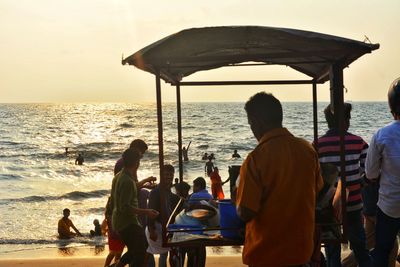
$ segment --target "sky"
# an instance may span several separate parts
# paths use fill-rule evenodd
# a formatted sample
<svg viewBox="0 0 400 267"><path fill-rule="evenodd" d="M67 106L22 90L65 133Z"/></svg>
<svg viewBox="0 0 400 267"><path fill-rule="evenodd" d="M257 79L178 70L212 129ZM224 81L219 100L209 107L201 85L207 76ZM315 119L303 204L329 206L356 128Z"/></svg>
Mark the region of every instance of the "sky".
<svg viewBox="0 0 400 267"><path fill-rule="evenodd" d="M129 0L0 0L0 103L43 102L47 103L92 102L155 102L155 79L153 75L128 65L121 65L121 59L166 36L187 28L213 26L254 25L291 28L325 33L362 41L367 37L371 42L380 44L380 49L365 55L344 70L344 83L347 90L344 100L359 101L386 101L387 90L391 82L400 75L400 34L398 34L400 1L396 0L333 1L291 0L272 1L268 0L169 0L140 1ZM271 92L282 101L312 101L311 87L306 85L296 86L273 86L182 87L182 101L189 102L229 101L244 102L255 92L264 91ZM283 66L224 68L190 75L186 80L260 80L289 78L302 79L307 77ZM162 82L163 101L175 102L175 88ZM327 82L318 88L318 100L329 101L329 86Z"/></svg>

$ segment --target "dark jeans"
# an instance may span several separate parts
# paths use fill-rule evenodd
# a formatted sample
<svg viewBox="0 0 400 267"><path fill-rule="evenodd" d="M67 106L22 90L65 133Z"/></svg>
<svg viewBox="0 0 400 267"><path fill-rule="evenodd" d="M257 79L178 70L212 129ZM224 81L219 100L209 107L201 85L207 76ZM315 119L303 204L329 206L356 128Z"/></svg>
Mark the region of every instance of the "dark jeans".
<svg viewBox="0 0 400 267"><path fill-rule="evenodd" d="M361 210L359 211L355 211L347 212L346 217L347 221L348 237L350 243L350 247L354 253L356 259L360 267L372 267L372 261L368 250L366 247L366 242L365 231L363 226L361 214ZM336 243L334 244L328 244L325 249L326 255L327 267L341 267L341 243Z"/></svg>
<svg viewBox="0 0 400 267"><path fill-rule="evenodd" d="M388 261L390 253L392 249L398 233L400 229L400 218L393 218L387 215L378 207L376 217L375 244L375 248L372 252L373 262L374 262L374 266L379 267L384 266L388 266Z"/></svg>
<svg viewBox="0 0 400 267"><path fill-rule="evenodd" d="M123 266L130 263L130 267L142 267L143 263L144 263L147 246L147 242L143 228L139 225L131 224L118 233L127 247L127 252L121 257L120 262Z"/></svg>

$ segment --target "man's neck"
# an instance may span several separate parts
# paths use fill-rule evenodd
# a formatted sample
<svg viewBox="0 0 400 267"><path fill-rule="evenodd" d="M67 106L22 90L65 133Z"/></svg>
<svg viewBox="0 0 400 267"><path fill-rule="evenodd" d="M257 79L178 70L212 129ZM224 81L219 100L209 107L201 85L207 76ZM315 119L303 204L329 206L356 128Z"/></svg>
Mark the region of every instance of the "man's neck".
<svg viewBox="0 0 400 267"><path fill-rule="evenodd" d="M266 127L263 129L261 134L259 135L261 136L256 136L257 141L260 142L263 136L267 134L269 132L273 130L283 128L283 127L281 124L280 126Z"/></svg>

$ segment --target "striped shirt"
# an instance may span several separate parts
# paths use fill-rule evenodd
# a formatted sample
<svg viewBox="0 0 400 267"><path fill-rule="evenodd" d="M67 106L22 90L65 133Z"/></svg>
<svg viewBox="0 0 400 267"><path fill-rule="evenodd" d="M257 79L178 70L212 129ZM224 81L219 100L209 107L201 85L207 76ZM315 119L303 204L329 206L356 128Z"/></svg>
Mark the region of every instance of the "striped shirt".
<svg viewBox="0 0 400 267"><path fill-rule="evenodd" d="M349 194L347 200L347 211L354 211L362 209L363 203L362 204L361 185L361 173L363 173L368 145L361 137L354 135L348 132L345 132L345 165L346 187ZM318 139L318 151L320 163L331 163L338 167L339 174L338 181L340 174L340 137L338 131L334 129L329 129L327 133Z"/></svg>

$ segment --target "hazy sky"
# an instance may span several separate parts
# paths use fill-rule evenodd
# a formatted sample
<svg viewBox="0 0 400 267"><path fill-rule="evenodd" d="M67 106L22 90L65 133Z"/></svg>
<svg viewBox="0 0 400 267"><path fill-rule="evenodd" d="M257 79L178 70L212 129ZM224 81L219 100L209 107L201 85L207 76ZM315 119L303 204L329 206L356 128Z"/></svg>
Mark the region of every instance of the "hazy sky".
<svg viewBox="0 0 400 267"><path fill-rule="evenodd" d="M156 1L116 0L0 0L0 102L155 102L155 77L132 66L121 66L121 55L128 56L147 45L180 30L195 27L230 25L255 25L294 28L336 35L362 41L367 36L374 43L380 43L380 49L364 56L352 64L344 72L345 85L348 90L345 96L346 100L361 101L385 101L388 85L400 75L400 67L399 0L353 1L309 1L295 0L291 1L195 0L160 0ZM255 92L263 90L272 92L282 101L311 101L311 86L270 86L232 87L183 87L182 101L244 101ZM307 78L285 67L227 68L205 72L189 76L186 80L202 79L206 80L219 79L233 80L242 79ZM163 83L163 99L174 102L175 88ZM328 85L320 86L319 95L321 100L328 100L329 94Z"/></svg>

